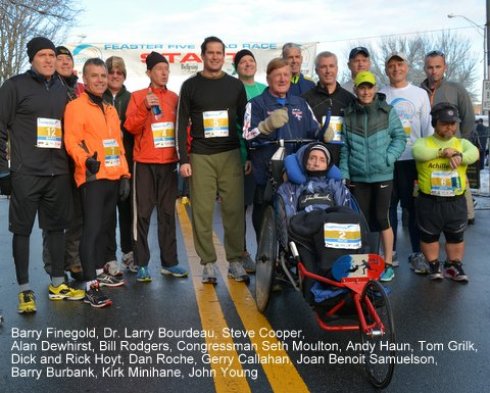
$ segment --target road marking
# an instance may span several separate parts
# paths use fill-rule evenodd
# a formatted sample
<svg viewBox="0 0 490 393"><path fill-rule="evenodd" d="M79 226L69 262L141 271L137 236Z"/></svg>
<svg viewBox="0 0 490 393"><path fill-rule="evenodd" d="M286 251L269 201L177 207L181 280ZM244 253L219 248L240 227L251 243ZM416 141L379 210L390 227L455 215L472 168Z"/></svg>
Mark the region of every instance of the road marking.
<svg viewBox="0 0 490 393"><path fill-rule="evenodd" d="M200 259L195 252L192 235L192 227L184 206L177 202L177 211L187 253L189 267L191 271L191 276L194 288L203 330L211 330L217 332L214 338L206 337L206 344L218 343L233 344L233 339L223 337L222 332L224 328L228 327L214 286L209 284L203 284L201 281L202 272L200 263ZM251 392L251 390L246 377L232 377L226 376L221 372L219 364L211 364L211 368L214 372L213 377L215 385L215 389L217 393L238 392ZM238 361L238 354L235 350L225 351L213 351L211 348L208 352L210 356L231 356L233 361L230 367L238 372L243 372L243 368Z"/></svg>
<svg viewBox="0 0 490 393"><path fill-rule="evenodd" d="M262 328L274 330L267 319L257 310L254 298L246 285L227 278L228 266L223 247L219 239L213 231L213 242L215 246L218 258L217 266L224 279L223 280L245 329L257 332L255 337L249 338L251 343L256 345L257 349L256 353L260 356L265 356L269 353L263 349L263 342L268 340L270 344L277 344L274 355L288 360L281 363L261 364L273 392L308 392L308 389L285 350L280 349L281 341L270 337L259 337L258 332ZM217 308L221 314L223 327L226 325L216 292L210 285L203 285L200 281L200 273L199 259L195 253L193 242L189 238L192 233L190 222L184 207L178 204L177 210L183 231L185 232L184 239L189 258L189 265L191 270L203 327L205 330L205 318L210 319L206 323L215 322L211 317L211 313L206 310L207 307ZM212 290L212 298L214 303L204 302L200 305L197 293L207 289ZM220 337L219 341L228 339ZM221 332L221 328L216 328ZM235 351L235 356L239 355Z"/></svg>

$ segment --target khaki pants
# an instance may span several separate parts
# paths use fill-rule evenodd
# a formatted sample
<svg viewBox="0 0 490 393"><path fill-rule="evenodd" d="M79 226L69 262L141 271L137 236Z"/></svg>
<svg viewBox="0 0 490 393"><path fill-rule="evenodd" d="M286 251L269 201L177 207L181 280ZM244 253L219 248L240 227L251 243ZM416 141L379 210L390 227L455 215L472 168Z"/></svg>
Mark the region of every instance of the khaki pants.
<svg viewBox="0 0 490 393"><path fill-rule="evenodd" d="M190 179L190 190L193 226L193 235L195 247L202 264L215 262L217 258L213 242L213 215L217 193L221 199L221 213L224 230L224 245L227 261L231 262L241 259L244 248L244 205L243 172L239 148L225 152L210 155L194 154L189 155L192 171L192 175Z"/></svg>

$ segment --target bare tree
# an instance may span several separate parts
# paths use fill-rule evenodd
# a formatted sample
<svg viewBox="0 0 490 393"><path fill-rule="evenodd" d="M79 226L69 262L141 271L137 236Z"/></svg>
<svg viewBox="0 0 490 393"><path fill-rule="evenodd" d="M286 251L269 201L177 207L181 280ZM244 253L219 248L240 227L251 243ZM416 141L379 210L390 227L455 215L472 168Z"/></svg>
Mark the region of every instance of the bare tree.
<svg viewBox="0 0 490 393"><path fill-rule="evenodd" d="M26 44L32 38L40 35L56 41L62 41L69 27L74 23L74 19L79 10L72 7L73 1L50 0L0 0L0 84L10 77L20 72L27 63Z"/></svg>
<svg viewBox="0 0 490 393"><path fill-rule="evenodd" d="M385 60L390 53L397 52L402 52L407 56L410 66L408 78L413 84L418 86L426 77L424 70L424 62L425 54L433 50L438 50L444 53L448 67L446 73L446 79L461 83L468 91L474 100L477 97L475 89L475 85L479 77L477 74L477 58L471 51L471 45L469 40L449 31L444 31L438 34L409 36L393 36L383 38L373 45L360 43L352 46L352 47L360 45L367 47L371 55L372 66L371 71L375 74L380 85L385 85L389 83L388 79L385 72ZM341 80L346 81L350 79L350 73L344 73Z"/></svg>

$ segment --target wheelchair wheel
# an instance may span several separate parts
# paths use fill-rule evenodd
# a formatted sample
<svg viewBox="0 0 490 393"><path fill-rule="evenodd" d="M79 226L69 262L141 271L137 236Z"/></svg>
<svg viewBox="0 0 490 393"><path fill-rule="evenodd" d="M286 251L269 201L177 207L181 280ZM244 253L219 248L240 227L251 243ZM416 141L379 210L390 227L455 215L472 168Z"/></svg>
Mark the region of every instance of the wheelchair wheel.
<svg viewBox="0 0 490 393"><path fill-rule="evenodd" d="M391 381L394 370L394 362L390 361L396 354L396 342L394 321L388 296L383 286L378 281L369 281L365 287L361 297L361 305L367 325L372 325L367 331L363 331L362 327L360 327L361 339L363 344L369 343L373 349L365 352L365 366L368 377L371 384L378 388L385 388ZM367 305L369 302L374 306L380 321L376 323L375 316L369 310Z"/></svg>
<svg viewBox="0 0 490 393"><path fill-rule="evenodd" d="M274 210L272 206L268 206L265 211L262 223L257 253L255 280L255 290L257 307L260 312L264 312L269 301L273 276L277 257L277 243L276 239Z"/></svg>

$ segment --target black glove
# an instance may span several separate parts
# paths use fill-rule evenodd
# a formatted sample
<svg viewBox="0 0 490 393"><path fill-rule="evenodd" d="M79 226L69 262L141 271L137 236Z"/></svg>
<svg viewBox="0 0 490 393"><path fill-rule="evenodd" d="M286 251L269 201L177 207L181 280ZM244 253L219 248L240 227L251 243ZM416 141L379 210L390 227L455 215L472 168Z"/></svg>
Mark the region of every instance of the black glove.
<svg viewBox="0 0 490 393"><path fill-rule="evenodd" d="M12 194L11 177L9 173L7 176L0 177L0 195L4 195L8 196Z"/></svg>
<svg viewBox="0 0 490 393"><path fill-rule="evenodd" d="M90 173L95 175L99 171L100 167L100 161L97 160L97 152L95 152L93 156L88 158L85 162L86 167L87 169Z"/></svg>
<svg viewBox="0 0 490 393"><path fill-rule="evenodd" d="M120 179L119 190L119 198L122 202L123 201L127 199L130 193L130 182L128 178L126 178L124 177Z"/></svg>

